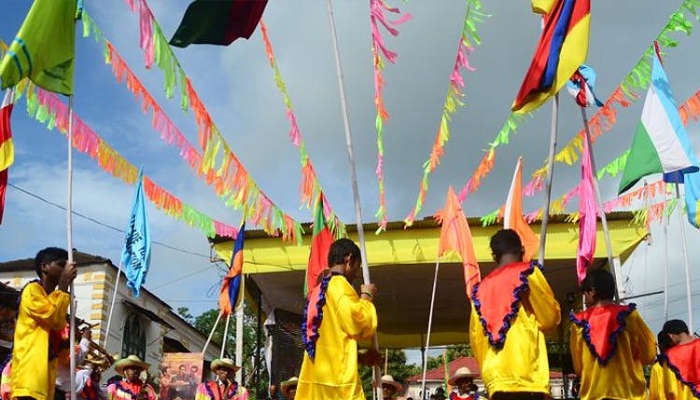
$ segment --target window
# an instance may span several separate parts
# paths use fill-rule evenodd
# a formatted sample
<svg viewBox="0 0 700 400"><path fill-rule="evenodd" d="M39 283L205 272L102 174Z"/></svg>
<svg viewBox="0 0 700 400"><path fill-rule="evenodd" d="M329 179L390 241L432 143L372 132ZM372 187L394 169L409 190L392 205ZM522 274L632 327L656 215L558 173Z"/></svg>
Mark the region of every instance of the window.
<svg viewBox="0 0 700 400"><path fill-rule="evenodd" d="M130 313L127 318L125 323L122 347L122 357L127 357L130 355L136 355L143 360L145 360L146 342L145 332L139 319L137 314L133 313Z"/></svg>

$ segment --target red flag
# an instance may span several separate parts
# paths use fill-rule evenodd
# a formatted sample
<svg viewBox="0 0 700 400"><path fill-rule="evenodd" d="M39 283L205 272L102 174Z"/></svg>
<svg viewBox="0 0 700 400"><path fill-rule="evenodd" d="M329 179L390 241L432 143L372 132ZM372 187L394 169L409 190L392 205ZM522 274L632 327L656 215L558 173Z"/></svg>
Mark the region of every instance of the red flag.
<svg viewBox="0 0 700 400"><path fill-rule="evenodd" d="M474 249L470 228L462 210L461 205L452 187L450 185L447 195L445 207L436 213L435 218L442 225L438 252L438 256L441 257L446 253L451 252L457 252L461 257L464 269L464 278L468 297L472 291L473 285L480 281L480 272Z"/></svg>
<svg viewBox="0 0 700 400"><path fill-rule="evenodd" d="M536 234L532 230L523 216L522 193L522 156L517 162L513 178L506 203L504 213L504 229L511 229L517 232L520 238L525 251L523 259L527 261L531 260L538 251L539 240Z"/></svg>
<svg viewBox="0 0 700 400"><path fill-rule="evenodd" d="M305 296L319 283L319 277L324 270L328 268L328 254L330 247L333 242L333 237L326 223L323 208L323 195L319 194L315 207L311 248L307 270L304 289Z"/></svg>
<svg viewBox="0 0 700 400"><path fill-rule="evenodd" d="M14 92L14 88L10 88L6 92L0 108L0 225L2 222L4 209L6 188L8 177L8 169L14 160L14 148L12 139L11 124L11 113L13 108Z"/></svg>

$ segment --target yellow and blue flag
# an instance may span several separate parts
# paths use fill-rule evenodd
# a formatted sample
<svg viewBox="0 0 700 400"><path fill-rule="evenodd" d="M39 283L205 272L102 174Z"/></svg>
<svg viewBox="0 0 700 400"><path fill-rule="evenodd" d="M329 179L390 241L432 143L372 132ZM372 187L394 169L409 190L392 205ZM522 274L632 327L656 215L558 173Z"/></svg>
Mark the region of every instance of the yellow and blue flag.
<svg viewBox="0 0 700 400"><path fill-rule="evenodd" d="M242 288L243 284L243 252L245 232L245 224L243 224L237 235L235 242L229 269L227 274L223 279L219 299L219 306L223 316L230 315L233 311L240 303L243 296L243 292Z"/></svg>
<svg viewBox="0 0 700 400"><path fill-rule="evenodd" d="M587 55L590 25L590 0L532 0L533 11L545 14L544 27L537 47L528 71L512 106L513 112L524 113L530 112L538 108L565 85L580 65L584 63Z"/></svg>
<svg viewBox="0 0 700 400"><path fill-rule="evenodd" d="M125 245L121 257L121 263L125 268L125 274L127 281L126 286L131 289L134 296L138 297L142 286L145 281L150 262L150 253L151 247L150 232L146 210L145 197L143 187L143 169L140 169L129 224L126 233Z"/></svg>

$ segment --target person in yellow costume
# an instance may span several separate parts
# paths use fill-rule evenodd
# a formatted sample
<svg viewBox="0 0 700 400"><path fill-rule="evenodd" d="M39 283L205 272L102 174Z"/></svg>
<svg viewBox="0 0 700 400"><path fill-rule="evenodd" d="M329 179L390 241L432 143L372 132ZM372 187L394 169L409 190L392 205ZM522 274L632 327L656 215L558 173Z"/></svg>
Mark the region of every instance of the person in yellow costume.
<svg viewBox="0 0 700 400"><path fill-rule="evenodd" d="M361 286L361 296L357 294L351 285L360 270L361 256L359 248L350 239L339 239L331 245L328 256L329 269L323 275L320 283L310 290L305 304L302 331L302 337L305 349L295 397L298 400L365 400L360 378L358 373L358 340L369 340L375 332L377 325L377 314L372 301L377 289L371 284ZM379 361L379 355L374 351L369 351L359 361L368 364L373 364Z"/></svg>
<svg viewBox="0 0 700 400"><path fill-rule="evenodd" d="M68 254L65 250L57 248L47 248L38 252L35 258L35 268L40 280L28 283L22 290L14 339L11 373L11 396L15 399L53 400L56 374L56 359L60 338L60 332L66 324L66 315L70 301L68 291L70 284L78 274L74 264L67 264Z"/></svg>
<svg viewBox="0 0 700 400"><path fill-rule="evenodd" d="M571 322L570 347L574 371L580 378L580 400L620 399L633 400L646 399L646 382L642 366L653 363L656 355L655 337L636 310L635 304L619 305L613 301L616 284L612 275L605 269L588 270L586 277L581 284L586 310L576 314L570 313Z"/></svg>
<svg viewBox="0 0 700 400"><path fill-rule="evenodd" d="M491 399L544 399L549 397L549 367L544 333L556 327L561 319L559 305L541 270L541 266L535 261L523 262L524 249L517 233L513 230L505 229L497 232L489 241L493 257L498 266L474 287L471 296L472 302L469 333L471 347L480 367L482 379Z"/></svg>
<svg viewBox="0 0 700 400"><path fill-rule="evenodd" d="M658 339L660 351L657 361L652 368L649 389L649 400L689 400L700 399L700 339L691 335L687 326L682 320L670 320L665 323L662 330L658 335Z"/></svg>

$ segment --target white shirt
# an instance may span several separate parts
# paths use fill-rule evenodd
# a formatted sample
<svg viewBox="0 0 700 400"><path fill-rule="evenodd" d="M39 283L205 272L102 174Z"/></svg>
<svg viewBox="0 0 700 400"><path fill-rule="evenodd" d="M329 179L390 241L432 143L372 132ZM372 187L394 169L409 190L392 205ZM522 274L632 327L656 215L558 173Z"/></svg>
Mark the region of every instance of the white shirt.
<svg viewBox="0 0 700 400"><path fill-rule="evenodd" d="M66 392L70 392L70 365L66 366L59 364L57 368L56 375L56 388L62 391ZM76 356L76 365L80 364L83 360L89 350L89 340L82 338L79 344L79 350Z"/></svg>

